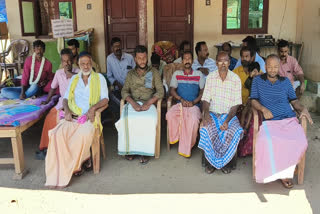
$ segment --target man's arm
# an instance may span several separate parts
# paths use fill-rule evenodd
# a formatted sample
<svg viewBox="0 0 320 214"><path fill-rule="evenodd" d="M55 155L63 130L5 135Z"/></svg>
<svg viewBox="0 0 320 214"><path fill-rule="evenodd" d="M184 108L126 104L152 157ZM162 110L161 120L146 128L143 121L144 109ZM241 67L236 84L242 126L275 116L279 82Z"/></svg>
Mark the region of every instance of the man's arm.
<svg viewBox="0 0 320 214"><path fill-rule="evenodd" d="M64 97L63 102L63 107L65 114L65 120L68 121L72 121L72 112L69 108L68 103L68 99L65 99Z"/></svg>
<svg viewBox="0 0 320 214"><path fill-rule="evenodd" d="M241 105L238 105L231 107L231 109L230 109L227 117L225 121L220 128L223 132L223 130L227 130L228 128L228 124L231 119L235 116L236 116L236 115L238 108Z"/></svg>
<svg viewBox="0 0 320 214"><path fill-rule="evenodd" d="M273 117L273 116L272 112L263 106L262 106L258 100L254 99L252 99L251 102L253 107L259 111L261 111L262 112L265 119L272 119Z"/></svg>
<svg viewBox="0 0 320 214"><path fill-rule="evenodd" d="M132 106L135 110L136 111L141 111L141 106L136 102L135 102L131 96L130 89L130 85L132 84L132 80L130 72L127 75L124 86L123 87L121 91L121 93L122 99L123 99L128 102L128 103L132 105Z"/></svg>
<svg viewBox="0 0 320 214"><path fill-rule="evenodd" d="M111 60L107 58L107 77L109 81L112 85L114 85L115 79L112 72L112 67L110 61L108 60Z"/></svg>
<svg viewBox="0 0 320 214"><path fill-rule="evenodd" d="M48 94L48 96L46 100L47 101L43 101L42 100L41 105L45 105L49 103L51 99L54 95L56 91L56 89L51 88Z"/></svg>
<svg viewBox="0 0 320 214"><path fill-rule="evenodd" d="M299 75L295 77L299 80L300 84L300 95L302 95L304 93L305 89L305 87L304 74L299 74Z"/></svg>
<svg viewBox="0 0 320 214"><path fill-rule="evenodd" d="M206 126L210 123L211 120L210 115L209 109L210 105L210 103L206 101L203 100L202 103L202 117L203 125Z"/></svg>
<svg viewBox="0 0 320 214"><path fill-rule="evenodd" d="M157 102L159 100L157 99L162 99L164 95L164 91L161 79L159 72L153 72L154 77L154 81L156 92L153 96L152 98L151 98L141 106L141 110L145 111L149 109L151 105Z"/></svg>
<svg viewBox="0 0 320 214"><path fill-rule="evenodd" d="M192 105L194 105L200 102L203 94L204 89L200 89L198 97L194 100L192 101Z"/></svg>
<svg viewBox="0 0 320 214"><path fill-rule="evenodd" d="M99 109L106 106L107 108L109 100L106 98L103 99L99 101L99 102L92 106L90 108L87 113L88 119L92 122L94 122L95 118L95 112Z"/></svg>
<svg viewBox="0 0 320 214"><path fill-rule="evenodd" d="M298 112L300 116L299 117L300 119L305 116L308 120L310 124L313 124L312 118L311 117L307 109L308 108L305 108L298 100L294 100L290 102L294 109Z"/></svg>

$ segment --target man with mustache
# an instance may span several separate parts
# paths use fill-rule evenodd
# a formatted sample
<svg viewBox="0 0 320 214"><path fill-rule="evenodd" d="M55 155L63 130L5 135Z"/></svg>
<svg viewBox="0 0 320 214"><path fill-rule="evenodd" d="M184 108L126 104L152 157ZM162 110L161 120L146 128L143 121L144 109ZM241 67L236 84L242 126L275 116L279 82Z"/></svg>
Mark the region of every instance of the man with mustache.
<svg viewBox="0 0 320 214"><path fill-rule="evenodd" d="M21 87L11 87L3 88L1 91L0 97L10 99L24 99L29 98L33 96L38 95L49 92L51 88L51 83L53 79L54 75L52 72L52 66L51 62L44 57L45 47L45 43L40 40L33 41L33 51L34 51L33 55L26 58L22 75Z"/></svg>
<svg viewBox="0 0 320 214"><path fill-rule="evenodd" d="M114 90L111 91L110 96L111 101L110 106L111 109L116 115L117 120L120 116L120 113L119 108L120 110L121 91L125 82L128 71L134 69L136 65L132 55L122 52L121 45L121 41L119 37L115 37L111 39L111 48L112 52L107 58L107 78L110 83L114 86Z"/></svg>
<svg viewBox="0 0 320 214"><path fill-rule="evenodd" d="M204 151L204 154L207 161L205 172L209 174L213 173L217 169L221 169L223 173L230 173L231 169L227 165L232 159L236 153L238 144L243 135L243 130L240 125L239 121L236 116L238 107L242 104L241 93L241 80L236 74L228 70L230 62L228 53L222 51L217 54L217 60L218 70L211 73L207 76L204 91L202 97L202 108L203 112L202 119L203 123L200 129L200 139L198 147Z"/></svg>
<svg viewBox="0 0 320 214"><path fill-rule="evenodd" d="M72 39L67 42L68 48L72 51L73 57L73 65L71 65L75 68L79 68L78 62L79 60L79 51L80 45L79 41L75 39ZM98 64L92 60L92 66L93 70L97 73L101 73L101 70ZM63 65L61 63L59 67L61 70L63 67Z"/></svg>
<svg viewBox="0 0 320 214"><path fill-rule="evenodd" d="M192 148L195 144L198 133L199 125L201 117L200 107L200 103L203 92L205 81L204 76L201 71L196 70L192 70L193 54L189 51L185 51L182 55L182 62L185 69L176 71L175 72L172 77L170 85L170 93L173 98L179 103L172 106L168 112L167 111L166 118L168 123L170 144L174 144L179 142L178 154L179 154L185 157L190 157Z"/></svg>
<svg viewBox="0 0 320 214"><path fill-rule="evenodd" d="M305 90L304 75L304 74L302 69L297 60L293 57L289 55L289 45L288 41L284 40L280 40L278 43L278 55L280 59L279 75L283 77L288 77L292 84L295 90L298 97L299 99ZM299 80L297 81L294 80Z"/></svg>
<svg viewBox="0 0 320 214"><path fill-rule="evenodd" d="M46 151L48 146L49 140L48 132L52 129L57 125L57 115L62 108L63 97L67 89L69 81L73 75L79 72L78 68L72 68L73 60L73 55L70 49L66 48L61 50L60 57L61 55L61 64L63 65L63 69L58 69L55 74L54 78L51 84L51 89L46 100L40 104L45 105L49 103L51 99L56 93L57 89L59 89L60 97L58 102L56 106L50 110L45 119L42 132L39 148L39 151L36 152L36 159L44 160L46 155Z"/></svg>
<svg viewBox="0 0 320 214"><path fill-rule="evenodd" d="M121 92L122 97L127 103L122 110L121 119L115 124L118 132L118 155L125 155L127 160L132 160L134 156L132 155L140 155L140 164L146 164L149 160L149 156L154 156L155 152L157 118L157 110L154 105L158 100L163 98L164 92L160 74L156 69L148 65L147 47L139 45L135 49L135 57L136 67L128 72L123 88Z"/></svg>
<svg viewBox="0 0 320 214"><path fill-rule="evenodd" d="M217 70L216 61L211 58L209 58L209 54L207 44L206 46L206 42L202 41L196 44L195 51L197 55L198 58L194 60L192 67L193 70L200 70L206 77L209 73Z"/></svg>
<svg viewBox="0 0 320 214"><path fill-rule="evenodd" d="M245 82L250 75L248 71L248 67L253 61L254 63L255 53L256 55L255 50L247 46L243 46L240 51L241 61L241 66L238 67L233 70L234 73L238 75L241 81L242 89L242 104L245 105L246 105L249 95L249 88L248 90L245 86Z"/></svg>
<svg viewBox="0 0 320 214"><path fill-rule="evenodd" d="M254 58L255 62L258 62L263 73L267 72L266 71L265 68L265 64L264 60L258 53L258 49L257 43L255 38L251 36L247 36L246 38L241 41L243 42L242 44L243 48L245 46L247 46L255 51L255 56ZM241 57L237 62L237 63L234 68L234 69L240 66L241 66Z"/></svg>
<svg viewBox="0 0 320 214"><path fill-rule="evenodd" d="M62 118L55 128L49 131L49 142L45 164L46 178L46 186L58 188L66 187L69 183L74 173L81 175L84 171L92 168L92 163L90 157L90 150L93 140L96 127L102 131L101 120L95 117L95 111L108 105L108 90L106 81L103 75L92 70L92 56L87 52L82 52L79 56L79 60L80 72L72 77L70 81L67 89L64 95L63 104L63 110L65 111L60 113L60 118Z"/></svg>

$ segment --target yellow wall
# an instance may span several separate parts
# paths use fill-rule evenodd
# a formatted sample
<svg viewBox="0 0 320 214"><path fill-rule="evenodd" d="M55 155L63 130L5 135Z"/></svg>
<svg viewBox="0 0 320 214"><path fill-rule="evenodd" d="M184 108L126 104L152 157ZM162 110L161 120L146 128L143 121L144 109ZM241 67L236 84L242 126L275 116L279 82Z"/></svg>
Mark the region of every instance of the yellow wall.
<svg viewBox="0 0 320 214"><path fill-rule="evenodd" d="M90 28L94 28L94 39L92 49L92 53L94 58L96 62L100 65L102 72L106 72L105 56L104 27L103 4L103 0L76 0L77 26L79 30L84 30ZM32 36L26 37L21 37L21 28L19 8L18 0L6 0L6 4L8 20L8 28L10 35L10 39L19 39L23 38L31 42L36 38ZM93 4L91 10L87 10L85 6L89 3ZM41 39L46 41L50 39Z"/></svg>
<svg viewBox="0 0 320 214"><path fill-rule="evenodd" d="M320 0L309 0L307 1L303 0L299 0L299 5L298 14L300 18L298 22L297 38L304 43L304 47L301 60L302 67L304 71L306 78L315 81L320 81L320 63L319 59L320 51Z"/></svg>
<svg viewBox="0 0 320 214"><path fill-rule="evenodd" d="M79 31L80 30L91 28L94 28L94 40L92 44L93 46L92 53L95 60L100 66L103 72L107 71L106 70L105 44L104 25L103 0L76 0L77 25ZM92 5L92 10L87 10L87 3Z"/></svg>

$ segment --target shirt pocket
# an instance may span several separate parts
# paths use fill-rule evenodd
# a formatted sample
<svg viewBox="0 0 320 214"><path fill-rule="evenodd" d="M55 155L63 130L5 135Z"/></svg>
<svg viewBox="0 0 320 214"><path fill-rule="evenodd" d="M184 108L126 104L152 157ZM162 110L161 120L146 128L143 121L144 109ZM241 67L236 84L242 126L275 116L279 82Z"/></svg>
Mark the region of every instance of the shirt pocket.
<svg viewBox="0 0 320 214"><path fill-rule="evenodd" d="M151 89L152 87L152 83L153 73L151 72L147 72L147 74L145 76L145 87Z"/></svg>

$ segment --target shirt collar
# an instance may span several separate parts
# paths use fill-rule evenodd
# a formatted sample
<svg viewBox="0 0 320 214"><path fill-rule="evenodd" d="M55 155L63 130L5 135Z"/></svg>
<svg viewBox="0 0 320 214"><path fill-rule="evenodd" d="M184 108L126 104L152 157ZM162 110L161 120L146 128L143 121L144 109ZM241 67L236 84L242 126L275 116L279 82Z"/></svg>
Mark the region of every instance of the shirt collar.
<svg viewBox="0 0 320 214"><path fill-rule="evenodd" d="M191 69L191 73L189 74L183 70L184 75L192 75L193 73L193 69Z"/></svg>
<svg viewBox="0 0 320 214"><path fill-rule="evenodd" d="M215 78L220 79L222 82L221 76L220 78L219 70L217 70L215 76ZM230 80L231 77L229 76L231 75L230 72L232 71L228 70L227 75L225 80Z"/></svg>

